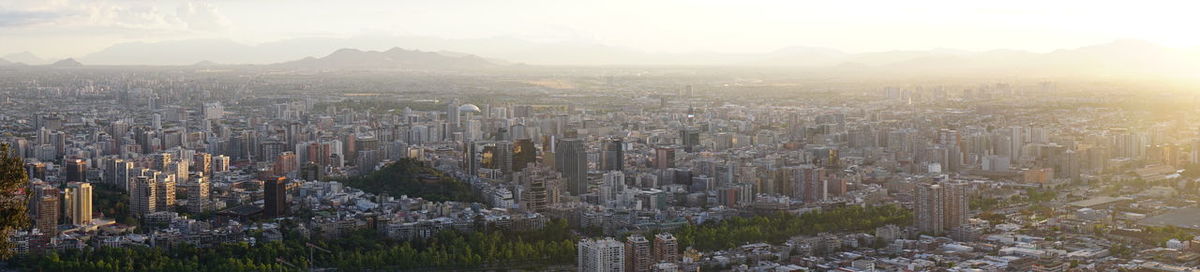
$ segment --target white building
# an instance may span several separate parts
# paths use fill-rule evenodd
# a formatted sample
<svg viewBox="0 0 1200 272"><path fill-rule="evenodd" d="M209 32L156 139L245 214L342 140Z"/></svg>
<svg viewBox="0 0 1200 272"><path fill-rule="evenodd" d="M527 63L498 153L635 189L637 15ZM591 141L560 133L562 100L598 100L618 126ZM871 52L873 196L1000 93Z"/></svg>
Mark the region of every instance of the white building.
<svg viewBox="0 0 1200 272"><path fill-rule="evenodd" d="M578 257L577 261L578 267L577 271L586 272L624 272L624 249L623 244L610 237L601 240L585 239L578 243Z"/></svg>

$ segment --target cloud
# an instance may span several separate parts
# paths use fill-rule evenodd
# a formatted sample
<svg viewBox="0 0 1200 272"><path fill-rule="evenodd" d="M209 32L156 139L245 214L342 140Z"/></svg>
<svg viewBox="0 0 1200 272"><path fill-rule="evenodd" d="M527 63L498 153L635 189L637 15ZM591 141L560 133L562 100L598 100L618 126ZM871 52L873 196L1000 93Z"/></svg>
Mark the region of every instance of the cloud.
<svg viewBox="0 0 1200 272"><path fill-rule="evenodd" d="M62 14L53 13L53 12L33 11L14 11L0 10L0 28L13 27L19 27L43 23L50 22L58 18L62 17Z"/></svg>
<svg viewBox="0 0 1200 272"><path fill-rule="evenodd" d="M189 29L199 31L205 31L226 30L230 25L228 19L223 16L215 7L208 3L196 1L197 2L187 2L178 7L176 17L186 24Z"/></svg>
<svg viewBox="0 0 1200 272"><path fill-rule="evenodd" d="M38 1L16 0L12 2L0 5L0 28L16 28L25 27L75 29L93 29L100 28L116 32L125 30L165 32L208 32L228 29L230 23L215 7L207 2L195 0L171 1L103 0L60 0Z"/></svg>

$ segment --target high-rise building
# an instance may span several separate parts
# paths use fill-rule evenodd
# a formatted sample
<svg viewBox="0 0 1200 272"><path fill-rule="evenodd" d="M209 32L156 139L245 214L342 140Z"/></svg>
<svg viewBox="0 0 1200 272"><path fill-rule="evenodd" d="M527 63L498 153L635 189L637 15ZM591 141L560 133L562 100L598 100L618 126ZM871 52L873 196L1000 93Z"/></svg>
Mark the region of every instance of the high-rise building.
<svg viewBox="0 0 1200 272"><path fill-rule="evenodd" d="M828 180L825 174L824 168L814 167L803 167L797 172L798 184L802 185L803 198L805 202L813 203L823 201L826 199L828 192Z"/></svg>
<svg viewBox="0 0 1200 272"><path fill-rule="evenodd" d="M954 228L966 224L969 210L967 205L965 185L944 182L937 184L921 184L915 188L914 213L916 226L919 231L937 235Z"/></svg>
<svg viewBox="0 0 1200 272"><path fill-rule="evenodd" d="M520 171L525 168L528 164L536 162L537 154L536 148L532 140L527 138L514 140L513 148L512 171Z"/></svg>
<svg viewBox="0 0 1200 272"><path fill-rule="evenodd" d="M578 243L577 258L577 271L586 272L622 272L625 268L625 257L623 244L610 237L608 238L595 240L591 239L584 239Z"/></svg>
<svg viewBox="0 0 1200 272"><path fill-rule="evenodd" d="M624 161L623 150L623 143L621 139L614 138L603 141L601 148L600 159L600 170L605 171L616 170L618 171L623 170Z"/></svg>
<svg viewBox="0 0 1200 272"><path fill-rule="evenodd" d="M699 130L690 129L684 129L680 131L681 144L683 145L685 152L695 152L700 144Z"/></svg>
<svg viewBox="0 0 1200 272"><path fill-rule="evenodd" d="M67 182L82 182L86 181L87 162L83 160L79 159L70 159L65 161L63 170L66 183Z"/></svg>
<svg viewBox="0 0 1200 272"><path fill-rule="evenodd" d="M660 233L655 235L653 250L654 250L654 260L659 263L664 262L673 263L679 261L679 256L678 243L675 237L669 233Z"/></svg>
<svg viewBox="0 0 1200 272"><path fill-rule="evenodd" d="M122 159L110 159L105 166L104 173L103 182L124 190L128 189L130 174L129 174L133 167L133 162L126 161Z"/></svg>
<svg viewBox="0 0 1200 272"><path fill-rule="evenodd" d="M287 192L286 185L287 181L285 177L281 177L264 181L263 191L264 193L264 208L263 215L268 218L273 218L285 215L287 211Z"/></svg>
<svg viewBox="0 0 1200 272"><path fill-rule="evenodd" d="M187 189L187 210L192 213L200 213L206 211L208 207L209 197L210 197L211 185L207 177L201 176L196 176L185 186Z"/></svg>
<svg viewBox="0 0 1200 272"><path fill-rule="evenodd" d="M514 181L521 186L520 195L521 204L525 209L544 213L549 205L557 202L559 194L559 187L562 182L562 177L560 173L549 168L537 164L533 164L514 174Z"/></svg>
<svg viewBox="0 0 1200 272"><path fill-rule="evenodd" d="M81 182L69 182L64 194L66 214L69 219L71 224L78 226L85 225L91 222L92 218L92 188L90 184Z"/></svg>
<svg viewBox="0 0 1200 272"><path fill-rule="evenodd" d="M157 194L156 191L158 182L152 177L148 176L139 176L134 179L132 191L130 198L130 210L133 215L139 217L143 217L148 214L152 213L156 211Z"/></svg>
<svg viewBox="0 0 1200 272"><path fill-rule="evenodd" d="M202 175L207 177L212 175L213 171L213 158L211 154L201 152L194 155L191 163L192 171L201 173Z"/></svg>
<svg viewBox="0 0 1200 272"><path fill-rule="evenodd" d="M230 157L223 155L219 155L212 158L212 173L228 172L230 169L230 164L231 160Z"/></svg>
<svg viewBox="0 0 1200 272"><path fill-rule="evenodd" d="M495 142L495 150L492 158L496 169L499 169L502 173L511 174L513 170L513 160L514 158L513 153L515 149L512 142L504 141Z"/></svg>
<svg viewBox="0 0 1200 272"><path fill-rule="evenodd" d="M599 195L601 203L604 204L612 203L619 200L619 198L624 192L626 188L625 180L625 176L623 172L614 170L605 172L602 175L599 191Z"/></svg>
<svg viewBox="0 0 1200 272"><path fill-rule="evenodd" d="M666 169L675 167L675 149L668 147L659 147L655 149L654 168L659 169Z"/></svg>
<svg viewBox="0 0 1200 272"><path fill-rule="evenodd" d="M587 165L587 155L583 141L579 139L570 138L560 140L556 147L557 151L555 158L557 165L556 169L563 174L568 192L573 195L581 195L588 192Z"/></svg>
<svg viewBox="0 0 1200 272"><path fill-rule="evenodd" d="M177 184L175 175L161 172L156 173L155 194L155 211L169 211L176 203L176 186Z"/></svg>
<svg viewBox="0 0 1200 272"><path fill-rule="evenodd" d="M151 169L158 171L166 171L168 166L171 162L173 158L172 153L159 153L151 156Z"/></svg>
<svg viewBox="0 0 1200 272"><path fill-rule="evenodd" d="M625 271L632 272L645 272L649 271L653 262L651 254L650 243L644 236L639 235L635 235L628 236L625 243Z"/></svg>
<svg viewBox="0 0 1200 272"><path fill-rule="evenodd" d="M42 233L50 235L57 235L57 230L59 215L59 197L55 194L48 194L40 197L38 204L36 225L39 230Z"/></svg>
<svg viewBox="0 0 1200 272"><path fill-rule="evenodd" d="M458 100L453 100L446 105L446 110L447 120L452 127L450 128L457 128L460 124L460 119L459 104Z"/></svg>

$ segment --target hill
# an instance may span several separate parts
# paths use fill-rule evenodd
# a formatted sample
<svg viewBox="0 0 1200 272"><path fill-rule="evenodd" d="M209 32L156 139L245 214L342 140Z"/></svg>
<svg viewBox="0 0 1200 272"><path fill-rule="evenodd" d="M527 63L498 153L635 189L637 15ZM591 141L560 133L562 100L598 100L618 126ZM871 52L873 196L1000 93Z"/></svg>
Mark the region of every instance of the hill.
<svg viewBox="0 0 1200 272"><path fill-rule="evenodd" d="M54 66L65 66L69 67L74 66L82 66L83 64L71 58L67 58L53 63L49 65Z"/></svg>
<svg viewBox="0 0 1200 272"><path fill-rule="evenodd" d="M467 70L498 67L499 65L488 60L474 55L454 53L431 52L396 48L385 51L365 51L354 49L340 49L327 56L319 58L309 58L283 63L275 64L276 67L298 69L331 70Z"/></svg>
<svg viewBox="0 0 1200 272"><path fill-rule="evenodd" d="M399 196L418 197L432 201L466 201L478 202L483 200L482 196L474 192L469 184L451 177L436 169L425 165L418 161L409 159L403 159L378 170L364 175L334 179L349 186L374 194L386 194L390 196Z"/></svg>

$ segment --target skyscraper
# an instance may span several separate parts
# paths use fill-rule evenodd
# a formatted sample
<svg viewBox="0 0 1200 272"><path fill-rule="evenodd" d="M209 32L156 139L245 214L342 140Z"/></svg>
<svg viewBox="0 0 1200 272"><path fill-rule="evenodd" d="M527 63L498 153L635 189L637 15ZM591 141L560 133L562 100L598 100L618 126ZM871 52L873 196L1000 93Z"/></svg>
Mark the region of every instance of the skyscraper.
<svg viewBox="0 0 1200 272"><path fill-rule="evenodd" d="M112 185L122 189L127 190L130 176L129 174L133 167L133 162L126 161L121 159L110 159L106 165L103 179L104 183Z"/></svg>
<svg viewBox="0 0 1200 272"><path fill-rule="evenodd" d="M207 210L211 188L208 178L203 176L196 176L187 185L187 210L192 213L200 213Z"/></svg>
<svg viewBox="0 0 1200 272"><path fill-rule="evenodd" d="M698 149L696 148L700 143L699 131L689 128L687 129L680 130L681 143L684 147L685 152L694 152Z"/></svg>
<svg viewBox="0 0 1200 272"><path fill-rule="evenodd" d="M675 167L675 149L668 147L659 147L655 149L654 168L659 169L666 169Z"/></svg>
<svg viewBox="0 0 1200 272"><path fill-rule="evenodd" d="M453 100L446 105L446 110L447 120L452 127L453 128L457 128L460 124L460 119L459 104L458 100Z"/></svg>
<svg viewBox="0 0 1200 272"><path fill-rule="evenodd" d="M492 158L496 169L498 169L503 173L507 175L512 173L513 169L513 157L514 147L512 142L504 141L495 142L495 151Z"/></svg>
<svg viewBox="0 0 1200 272"><path fill-rule="evenodd" d="M71 224L79 226L88 224L92 219L92 189L91 184L79 182L69 182L64 195L66 202L66 212Z"/></svg>
<svg viewBox="0 0 1200 272"><path fill-rule="evenodd" d="M211 176L213 172L213 158L211 154L201 152L194 155L191 163L192 171L201 173L204 176Z"/></svg>
<svg viewBox="0 0 1200 272"><path fill-rule="evenodd" d="M59 215L59 197L55 194L49 194L42 196L38 203L36 226L42 233L50 235L56 235Z"/></svg>
<svg viewBox="0 0 1200 272"><path fill-rule="evenodd" d="M155 211L169 211L176 203L176 176L173 174L159 172L157 174L155 186Z"/></svg>
<svg viewBox="0 0 1200 272"><path fill-rule="evenodd" d="M143 217L148 214L155 212L157 195L156 191L157 187L157 181L153 178L149 176L139 176L134 179L132 191L130 198L130 210L133 215L137 217Z"/></svg>
<svg viewBox="0 0 1200 272"><path fill-rule="evenodd" d="M584 239L578 243L577 260L577 271L586 272L622 272L625 268L625 257L623 244L610 237L603 239L596 240L590 239Z"/></svg>
<svg viewBox="0 0 1200 272"><path fill-rule="evenodd" d="M264 181L264 185L263 189L264 195L264 208L263 215L268 218L273 218L283 216L287 211L286 177L280 177L278 178Z"/></svg>
<svg viewBox="0 0 1200 272"><path fill-rule="evenodd" d="M212 172L216 173L219 172L228 172L230 169L230 161L231 161L230 157L223 155L220 155L213 157L212 163Z"/></svg>
<svg viewBox="0 0 1200 272"><path fill-rule="evenodd" d="M679 258L678 242L672 234L668 233L660 233L655 235L653 250L654 250L654 258L656 262L677 262Z"/></svg>
<svg viewBox="0 0 1200 272"><path fill-rule="evenodd" d="M79 159L70 159L65 161L63 170L66 183L67 182L82 182L86 181L87 162L83 160Z"/></svg>
<svg viewBox="0 0 1200 272"><path fill-rule="evenodd" d="M625 244L625 271L630 272L645 272L649 271L652 264L650 242L643 236L635 234L627 237Z"/></svg>
<svg viewBox="0 0 1200 272"><path fill-rule="evenodd" d="M172 162L173 156L169 153L159 153L151 156L152 162L151 169L159 171L166 171L168 166Z"/></svg>
<svg viewBox="0 0 1200 272"><path fill-rule="evenodd" d="M587 156L583 140L572 138L560 140L556 147L557 151L556 156L557 168L563 175L566 182L567 191L573 195L581 195L588 192L587 165Z"/></svg>
<svg viewBox="0 0 1200 272"><path fill-rule="evenodd" d="M514 144L512 169L514 171L519 171L525 168L530 163L536 162L536 148L532 140L527 138L515 140Z"/></svg>
<svg viewBox="0 0 1200 272"><path fill-rule="evenodd" d="M603 141L601 148L600 159L600 170L605 171L616 170L618 171L623 170L624 159L623 154L622 140L614 138Z"/></svg>
<svg viewBox="0 0 1200 272"><path fill-rule="evenodd" d="M915 224L919 231L937 235L966 223L969 211L967 205L965 186L952 183L941 183L937 184L921 184L916 187L914 205Z"/></svg>

